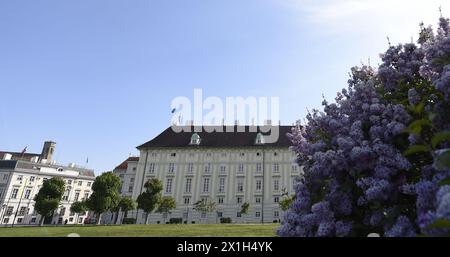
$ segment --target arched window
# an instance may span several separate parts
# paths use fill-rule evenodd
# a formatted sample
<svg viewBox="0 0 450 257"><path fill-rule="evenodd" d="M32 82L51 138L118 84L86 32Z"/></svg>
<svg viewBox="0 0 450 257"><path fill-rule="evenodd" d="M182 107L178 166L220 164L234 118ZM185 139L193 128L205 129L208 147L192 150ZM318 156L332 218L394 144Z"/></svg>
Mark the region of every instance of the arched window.
<svg viewBox="0 0 450 257"><path fill-rule="evenodd" d="M191 136L191 140L190 144L193 145L199 145L201 140L200 137L197 133L195 133Z"/></svg>
<svg viewBox="0 0 450 257"><path fill-rule="evenodd" d="M258 133L256 137L255 144L264 144L264 142L263 135L260 133Z"/></svg>

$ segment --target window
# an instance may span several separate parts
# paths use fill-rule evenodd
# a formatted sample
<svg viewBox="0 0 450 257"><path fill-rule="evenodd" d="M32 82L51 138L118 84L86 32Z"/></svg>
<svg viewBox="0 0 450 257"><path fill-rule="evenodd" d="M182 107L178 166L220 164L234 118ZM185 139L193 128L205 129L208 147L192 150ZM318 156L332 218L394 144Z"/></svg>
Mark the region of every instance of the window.
<svg viewBox="0 0 450 257"><path fill-rule="evenodd" d="M279 164L278 163L274 163L273 166L273 171L275 172L279 172Z"/></svg>
<svg viewBox="0 0 450 257"><path fill-rule="evenodd" d="M211 157L213 155L211 153L207 153L206 155L207 157Z"/></svg>
<svg viewBox="0 0 450 257"><path fill-rule="evenodd" d="M184 204L190 204L190 197L185 197L184 200Z"/></svg>
<svg viewBox="0 0 450 257"><path fill-rule="evenodd" d="M274 152L274 156L277 156L277 152Z"/></svg>
<svg viewBox="0 0 450 257"><path fill-rule="evenodd" d="M210 165L209 163L205 165L205 167L204 171L207 173L209 173L211 169L211 163Z"/></svg>
<svg viewBox="0 0 450 257"><path fill-rule="evenodd" d="M166 181L166 191L164 192L169 193L173 192L172 191L172 185L173 179L171 178L167 178Z"/></svg>
<svg viewBox="0 0 450 257"><path fill-rule="evenodd" d="M89 197L89 192L85 192L84 195L84 200L87 200Z"/></svg>
<svg viewBox="0 0 450 257"><path fill-rule="evenodd" d="M257 163L256 166L256 170L257 172L261 172L262 168L262 164L261 163Z"/></svg>
<svg viewBox="0 0 450 257"><path fill-rule="evenodd" d="M8 216L12 215L14 207L12 206L8 206L6 212L6 216Z"/></svg>
<svg viewBox="0 0 450 257"><path fill-rule="evenodd" d="M245 156L245 153L241 152L240 155L241 157Z"/></svg>
<svg viewBox="0 0 450 257"><path fill-rule="evenodd" d="M18 218L17 221L17 223L22 223L23 219L24 218Z"/></svg>
<svg viewBox="0 0 450 257"><path fill-rule="evenodd" d="M256 135L255 144L264 144L264 142L263 135L260 133L259 133Z"/></svg>
<svg viewBox="0 0 450 257"><path fill-rule="evenodd" d="M81 192L75 192L74 201L78 201L80 193Z"/></svg>
<svg viewBox="0 0 450 257"><path fill-rule="evenodd" d="M151 153L152 158L153 157L156 157L158 155L155 153Z"/></svg>
<svg viewBox="0 0 450 257"><path fill-rule="evenodd" d="M70 185L72 184L72 180L67 180L67 184Z"/></svg>
<svg viewBox="0 0 450 257"><path fill-rule="evenodd" d="M279 217L279 211L274 211L274 217Z"/></svg>
<svg viewBox="0 0 450 257"><path fill-rule="evenodd" d="M237 204L241 204L242 202L242 197L237 197Z"/></svg>
<svg viewBox="0 0 450 257"><path fill-rule="evenodd" d="M60 216L64 216L66 211L66 208L61 208L60 212Z"/></svg>
<svg viewBox="0 0 450 257"><path fill-rule="evenodd" d="M223 217L223 212L217 212L217 216L220 218Z"/></svg>
<svg viewBox="0 0 450 257"><path fill-rule="evenodd" d="M241 213L239 212L237 212L236 217L241 217Z"/></svg>
<svg viewBox="0 0 450 257"><path fill-rule="evenodd" d="M201 214L201 218L206 218L206 212L202 212Z"/></svg>
<svg viewBox="0 0 450 257"><path fill-rule="evenodd" d="M36 217L32 217L30 223L36 223Z"/></svg>
<svg viewBox="0 0 450 257"><path fill-rule="evenodd" d="M129 185L128 192L131 192L129 193L133 192L133 185Z"/></svg>
<svg viewBox="0 0 450 257"><path fill-rule="evenodd" d="M219 204L223 204L224 200L224 198L222 197L218 197L218 202Z"/></svg>
<svg viewBox="0 0 450 257"><path fill-rule="evenodd" d="M190 144L193 145L199 145L201 140L200 141L200 136L196 133L194 133L191 137L191 139Z"/></svg>
<svg viewBox="0 0 450 257"><path fill-rule="evenodd" d="M78 186L82 186L83 181L78 181Z"/></svg>
<svg viewBox="0 0 450 257"><path fill-rule="evenodd" d="M261 191L262 189L262 180L261 179L257 179L256 182L256 191Z"/></svg>
<svg viewBox="0 0 450 257"><path fill-rule="evenodd" d="M23 206L21 207L20 207L18 215L21 216L27 215L26 214L27 207Z"/></svg>
<svg viewBox="0 0 450 257"><path fill-rule="evenodd" d="M244 182L243 179L238 179L237 184L237 191L238 193L242 193L243 191L243 186Z"/></svg>
<svg viewBox="0 0 450 257"><path fill-rule="evenodd" d="M87 183L87 187L91 187L91 184L93 183L89 182Z"/></svg>
<svg viewBox="0 0 450 257"><path fill-rule="evenodd" d="M188 219L188 212L183 212L183 219Z"/></svg>
<svg viewBox="0 0 450 257"><path fill-rule="evenodd" d="M155 169L155 163L150 163L149 166L149 171L150 173L154 173Z"/></svg>
<svg viewBox="0 0 450 257"><path fill-rule="evenodd" d="M69 222L73 222L73 217L70 217L69 220Z"/></svg>
<svg viewBox="0 0 450 257"><path fill-rule="evenodd" d="M25 195L24 198L26 199L30 199L31 191L32 190L28 189L25 191Z"/></svg>
<svg viewBox="0 0 450 257"><path fill-rule="evenodd" d="M3 222L5 224L7 224L9 222L9 218L5 218Z"/></svg>
<svg viewBox="0 0 450 257"><path fill-rule="evenodd" d="M170 155L171 157L175 157L176 155L175 151L174 153L171 153Z"/></svg>
<svg viewBox="0 0 450 257"><path fill-rule="evenodd" d="M273 182L273 190L275 191L279 191L279 179L274 179Z"/></svg>
<svg viewBox="0 0 450 257"><path fill-rule="evenodd" d="M238 172L243 172L244 170L244 165L243 164L239 164L238 167Z"/></svg>
<svg viewBox="0 0 450 257"><path fill-rule="evenodd" d="M225 192L225 177L220 177L219 180L219 193L221 193Z"/></svg>
<svg viewBox="0 0 450 257"><path fill-rule="evenodd" d="M255 211L255 215L256 217L260 217L261 215L261 213L257 211L256 213Z"/></svg>
<svg viewBox="0 0 450 257"><path fill-rule="evenodd" d="M22 175L18 175L17 177L17 181L22 181L23 177Z"/></svg>
<svg viewBox="0 0 450 257"><path fill-rule="evenodd" d="M136 178L130 178L130 184L133 184L135 179Z"/></svg>
<svg viewBox="0 0 450 257"><path fill-rule="evenodd" d="M260 156L260 152L257 152L256 155L259 156Z"/></svg>
<svg viewBox="0 0 450 257"><path fill-rule="evenodd" d="M185 189L185 193L191 193L192 178L186 178Z"/></svg>
<svg viewBox="0 0 450 257"><path fill-rule="evenodd" d="M256 197L255 200L256 203L261 203L261 197Z"/></svg>
<svg viewBox="0 0 450 257"><path fill-rule="evenodd" d="M17 198L18 190L17 188L14 188L12 191L11 195L11 199L16 199Z"/></svg>
<svg viewBox="0 0 450 257"><path fill-rule="evenodd" d="M3 176L3 180L7 180L9 177L9 175L8 174L4 174Z"/></svg>
<svg viewBox="0 0 450 257"><path fill-rule="evenodd" d="M208 178L204 178L203 183L203 192L205 193L209 192L209 183L210 179Z"/></svg>
<svg viewBox="0 0 450 257"><path fill-rule="evenodd" d="M274 198L274 203L278 203L279 201L279 197L277 196L275 197Z"/></svg>
<svg viewBox="0 0 450 257"><path fill-rule="evenodd" d="M67 201L69 196L70 189L67 189L64 194L62 198L62 200Z"/></svg>
<svg viewBox="0 0 450 257"><path fill-rule="evenodd" d="M169 163L168 169L169 173L173 173L174 171L174 163Z"/></svg>
<svg viewBox="0 0 450 257"><path fill-rule="evenodd" d="M35 176L31 176L30 178L30 182L34 182L35 180Z"/></svg>
<svg viewBox="0 0 450 257"><path fill-rule="evenodd" d="M188 163L187 171L188 173L192 173L193 171L193 163Z"/></svg>
<svg viewBox="0 0 450 257"><path fill-rule="evenodd" d="M226 166L222 165L221 167L220 165L220 172L225 172L226 170Z"/></svg>
<svg viewBox="0 0 450 257"><path fill-rule="evenodd" d="M132 171L136 171L136 167L134 167L133 166Z"/></svg>
<svg viewBox="0 0 450 257"><path fill-rule="evenodd" d="M297 165L293 164L295 165L292 165L292 171L297 171Z"/></svg>
<svg viewBox="0 0 450 257"><path fill-rule="evenodd" d="M124 174L120 174L119 176L122 180L124 178Z"/></svg>

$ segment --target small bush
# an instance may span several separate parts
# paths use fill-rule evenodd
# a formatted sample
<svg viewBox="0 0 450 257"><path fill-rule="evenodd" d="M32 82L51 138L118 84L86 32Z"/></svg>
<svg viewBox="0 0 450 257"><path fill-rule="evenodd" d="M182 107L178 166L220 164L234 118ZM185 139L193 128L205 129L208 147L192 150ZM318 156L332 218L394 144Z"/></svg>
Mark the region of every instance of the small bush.
<svg viewBox="0 0 450 257"><path fill-rule="evenodd" d="M232 221L233 220L229 217L225 217L227 218L224 217L222 218L220 218L220 223L231 223Z"/></svg>
<svg viewBox="0 0 450 257"><path fill-rule="evenodd" d="M182 222L182 218L170 218L169 223L172 224L181 224Z"/></svg>
<svg viewBox="0 0 450 257"><path fill-rule="evenodd" d="M195 224L195 221L193 221L190 223Z"/></svg>
<svg viewBox="0 0 450 257"><path fill-rule="evenodd" d="M122 223L125 224L136 224L136 219L134 218L124 218Z"/></svg>

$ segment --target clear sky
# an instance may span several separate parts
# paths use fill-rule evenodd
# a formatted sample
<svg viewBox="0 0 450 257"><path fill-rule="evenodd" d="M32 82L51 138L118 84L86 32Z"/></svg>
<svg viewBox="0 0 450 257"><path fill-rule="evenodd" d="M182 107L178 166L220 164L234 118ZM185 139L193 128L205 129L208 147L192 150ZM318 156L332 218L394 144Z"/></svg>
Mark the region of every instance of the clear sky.
<svg viewBox="0 0 450 257"><path fill-rule="evenodd" d="M230 96L278 96L280 100L280 116L282 124L290 124L305 117L306 109L320 108L323 93L328 100L333 100L336 92L345 87L350 68L361 63L379 64L378 54L387 49L387 35L392 44L417 40L418 25L421 21L436 26L440 5L444 16L450 16L450 1L428 0L421 1L399 0L332 0L326 1L260 0L67 0L0 0L0 150L19 151L28 145L28 152L40 152L44 140L57 141L56 160L60 163L74 162L84 165L89 156L88 168L94 168L97 174L112 169L131 154L137 156L136 146L153 138L170 124L170 101L177 96L193 97L193 88L201 88L205 97L216 96L223 98Z"/></svg>

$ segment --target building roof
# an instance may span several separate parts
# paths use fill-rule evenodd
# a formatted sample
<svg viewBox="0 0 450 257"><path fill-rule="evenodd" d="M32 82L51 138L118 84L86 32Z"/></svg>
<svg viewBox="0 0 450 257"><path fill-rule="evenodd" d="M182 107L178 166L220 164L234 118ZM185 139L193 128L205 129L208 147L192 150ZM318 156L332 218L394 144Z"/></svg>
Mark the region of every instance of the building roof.
<svg viewBox="0 0 450 257"><path fill-rule="evenodd" d="M25 159L29 160L34 157L40 157L41 155L42 154L30 153L26 153L26 152L22 154L21 152L16 152L0 151L0 160L2 160L5 154L10 154L12 155L12 159Z"/></svg>
<svg viewBox="0 0 450 257"><path fill-rule="evenodd" d="M133 161L139 161L139 157L130 157L128 158L116 167L115 170L118 169L122 170L126 170L128 166L128 162Z"/></svg>
<svg viewBox="0 0 450 257"><path fill-rule="evenodd" d="M63 168L65 170L71 170L76 171L78 172L80 176L93 177L95 177L94 171L92 170L80 167L69 167L57 164L46 164L38 162L32 162L24 160L0 160L0 169L10 169L14 170L16 169L33 170L37 167Z"/></svg>
<svg viewBox="0 0 450 257"><path fill-rule="evenodd" d="M165 130L160 134L151 140L137 147L137 149L151 148L180 147L250 147L261 146L255 143L256 135L261 132L260 127L256 127L258 132L250 132L250 126L219 126L223 132L206 132L213 127L202 126L204 127L197 126L196 128L201 129L201 132L195 132L194 127L195 126L183 126L177 128L183 128L182 132L176 132L170 127ZM292 145L286 134L291 132L292 126L274 126L273 125L272 130L278 127L279 131L279 137L277 142L263 144L267 146L278 147L288 147ZM199 145L191 145L191 136L195 133L199 135L201 140ZM233 132L226 132L226 127L231 128ZM245 132L238 132L238 127L241 129L245 129ZM266 133L262 132L263 135L269 135L270 133ZM192 132L185 132L188 128Z"/></svg>

